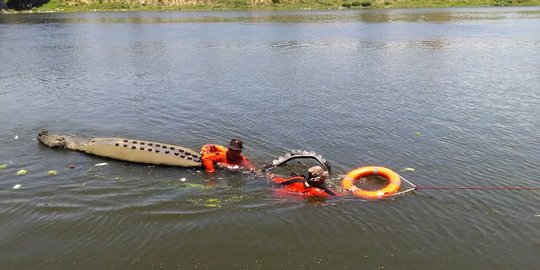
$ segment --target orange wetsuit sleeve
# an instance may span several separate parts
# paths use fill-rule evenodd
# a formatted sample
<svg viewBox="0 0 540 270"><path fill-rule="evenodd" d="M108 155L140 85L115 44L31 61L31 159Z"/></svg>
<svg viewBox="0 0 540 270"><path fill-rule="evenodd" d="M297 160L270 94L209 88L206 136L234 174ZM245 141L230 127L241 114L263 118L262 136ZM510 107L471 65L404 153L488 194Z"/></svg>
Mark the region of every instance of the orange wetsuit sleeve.
<svg viewBox="0 0 540 270"><path fill-rule="evenodd" d="M201 152L201 156L202 154L201 160L206 171L210 173L215 171L214 167L214 163L219 162L224 162L225 160L227 148L223 146L214 144L207 144L202 147Z"/></svg>
<svg viewBox="0 0 540 270"><path fill-rule="evenodd" d="M205 167L206 172L211 173L215 171L213 164L212 157L210 156L214 154L208 154L201 157L201 158L203 165L204 169Z"/></svg>
<svg viewBox="0 0 540 270"><path fill-rule="evenodd" d="M298 176L286 178L277 176L271 178L272 181L277 184L286 185L297 182L302 182L306 179L304 177Z"/></svg>
<svg viewBox="0 0 540 270"><path fill-rule="evenodd" d="M321 197L325 197L332 196L323 190L319 188L311 188L308 192L309 196Z"/></svg>
<svg viewBox="0 0 540 270"><path fill-rule="evenodd" d="M288 179L281 177L272 177L271 179L273 182L278 184L286 181Z"/></svg>
<svg viewBox="0 0 540 270"><path fill-rule="evenodd" d="M214 163L217 162L221 162L222 160L222 158L220 154L218 153L212 153L204 155L201 158L203 165L206 171L206 172L211 173L215 171L214 167Z"/></svg>

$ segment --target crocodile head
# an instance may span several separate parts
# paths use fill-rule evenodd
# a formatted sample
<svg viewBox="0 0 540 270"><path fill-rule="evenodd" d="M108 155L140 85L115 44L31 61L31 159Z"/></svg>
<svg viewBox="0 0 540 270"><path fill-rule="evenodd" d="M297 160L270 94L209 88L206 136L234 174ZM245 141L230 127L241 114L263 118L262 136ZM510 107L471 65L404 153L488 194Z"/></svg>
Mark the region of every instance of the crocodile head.
<svg viewBox="0 0 540 270"><path fill-rule="evenodd" d="M63 136L55 134L50 134L47 130L43 130L38 133L37 140L42 143L50 147L55 148L64 148L66 145L66 138Z"/></svg>

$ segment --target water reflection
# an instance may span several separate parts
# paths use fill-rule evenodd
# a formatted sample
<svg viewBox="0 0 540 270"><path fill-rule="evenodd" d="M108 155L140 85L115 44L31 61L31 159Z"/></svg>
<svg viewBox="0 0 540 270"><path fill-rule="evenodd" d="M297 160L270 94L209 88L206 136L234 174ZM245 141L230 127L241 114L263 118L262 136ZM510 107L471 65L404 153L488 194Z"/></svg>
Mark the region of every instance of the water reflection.
<svg viewBox="0 0 540 270"><path fill-rule="evenodd" d="M522 19L540 18L540 8L529 8L525 10L516 6L516 8L480 8L475 12L468 9L436 9L374 10L320 11L239 11L220 12L206 11L160 12L140 12L106 13L98 12L88 13L58 14L18 14L6 16L0 16L0 23L27 23L31 24L54 23L118 23L141 24L186 23L208 23L231 22L264 23L309 23L356 22L375 23L398 22L421 22L444 23L463 21L485 20Z"/></svg>
<svg viewBox="0 0 540 270"><path fill-rule="evenodd" d="M423 40L419 42L423 47L438 50L447 48L451 45L450 41L446 40Z"/></svg>
<svg viewBox="0 0 540 270"><path fill-rule="evenodd" d="M285 49L294 49L302 47L306 47L306 44L302 44L300 41L294 40L288 40L290 41L286 41L274 42L270 43L271 48L274 49L278 50Z"/></svg>

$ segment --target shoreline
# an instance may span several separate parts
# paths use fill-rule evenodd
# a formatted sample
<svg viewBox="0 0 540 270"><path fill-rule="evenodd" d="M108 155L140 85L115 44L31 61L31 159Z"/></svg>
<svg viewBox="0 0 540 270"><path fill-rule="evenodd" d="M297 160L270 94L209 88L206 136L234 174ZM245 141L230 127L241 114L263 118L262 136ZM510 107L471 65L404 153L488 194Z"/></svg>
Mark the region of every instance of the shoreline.
<svg viewBox="0 0 540 270"><path fill-rule="evenodd" d="M98 4L94 3L86 4L68 4L62 1L56 0L52 0L40 7L25 10L3 9L0 14L55 13L96 12L119 12L142 11L245 11L250 10L254 11L261 10L357 10L380 9L435 8L463 8L468 7L472 8L481 7L528 7L540 6L540 0L519 1L505 0L497 0L487 1L483 0L463 1L452 1L438 2L408 0L397 2L384 1L381 5L380 1L363 1L349 0L325 2L314 0L309 0L305 1L301 4L272 4L251 5L246 2L239 2L203 4L167 5L152 5L121 3L108 3Z"/></svg>

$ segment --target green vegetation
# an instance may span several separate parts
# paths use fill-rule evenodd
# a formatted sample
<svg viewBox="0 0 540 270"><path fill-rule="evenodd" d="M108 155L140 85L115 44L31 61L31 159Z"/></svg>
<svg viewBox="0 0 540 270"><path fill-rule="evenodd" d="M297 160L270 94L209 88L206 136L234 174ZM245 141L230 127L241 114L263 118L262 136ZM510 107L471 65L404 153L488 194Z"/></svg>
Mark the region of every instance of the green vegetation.
<svg viewBox="0 0 540 270"><path fill-rule="evenodd" d="M38 8L33 8L31 12L62 12L95 11L138 10L218 10L227 9L231 10L238 9L354 9L377 8L409 8L432 7L453 7L476 6L536 6L540 5L540 0L49 0L51 1Z"/></svg>
<svg viewBox="0 0 540 270"><path fill-rule="evenodd" d="M70 12L83 11L102 11L125 10L194 10L217 9L246 9L250 8L247 2L242 0L213 0L209 1L199 0L194 0L192 1L186 0L116 0L51 0L48 3L38 8L33 9L36 11L66 11Z"/></svg>
<svg viewBox="0 0 540 270"><path fill-rule="evenodd" d="M221 208L225 206L229 206L230 205L239 203L249 198L249 196L245 195L234 195L232 196L224 199L212 198L205 199L197 198L191 198L187 199L187 201L195 205L199 206L203 206L207 208Z"/></svg>
<svg viewBox="0 0 540 270"><path fill-rule="evenodd" d="M25 175L29 172L28 171L24 169L20 169L22 170L17 171L16 175L19 176Z"/></svg>

